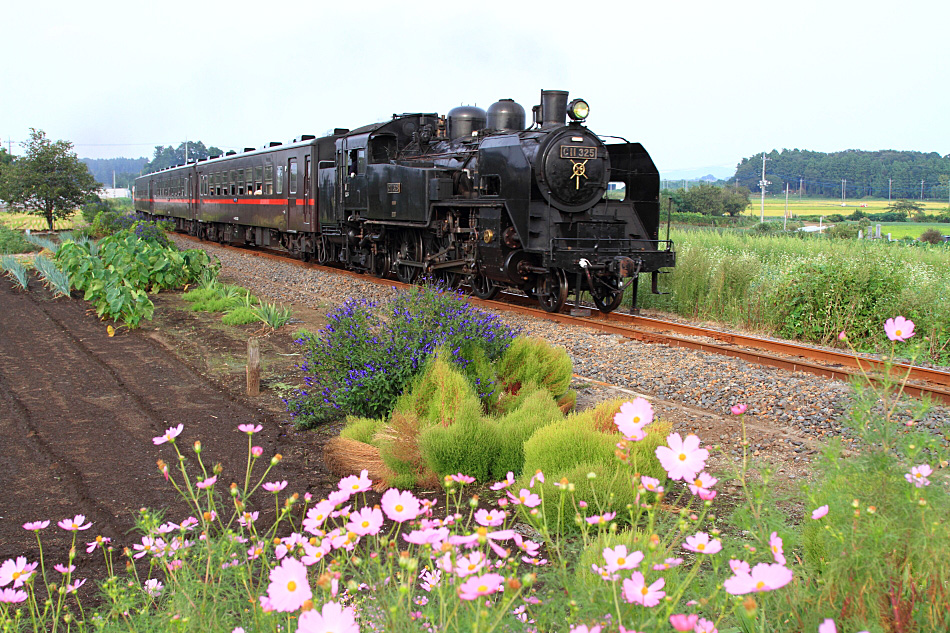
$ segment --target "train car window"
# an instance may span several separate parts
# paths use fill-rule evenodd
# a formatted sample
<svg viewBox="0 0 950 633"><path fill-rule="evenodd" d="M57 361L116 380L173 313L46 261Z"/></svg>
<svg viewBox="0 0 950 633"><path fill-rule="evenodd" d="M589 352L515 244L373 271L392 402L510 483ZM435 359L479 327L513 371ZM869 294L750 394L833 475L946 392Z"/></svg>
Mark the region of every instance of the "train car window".
<svg viewBox="0 0 950 633"><path fill-rule="evenodd" d="M273 166L271 162L267 161L264 167L264 195L271 195L274 193L273 180Z"/></svg>
<svg viewBox="0 0 950 633"><path fill-rule="evenodd" d="M501 179L499 175L481 175L481 182L483 191L482 194L486 196L496 196L500 195Z"/></svg>
<svg viewBox="0 0 950 633"><path fill-rule="evenodd" d="M608 200L619 201L625 200L627 194L625 182L614 182L612 181L608 183L607 189L604 195L604 199Z"/></svg>
<svg viewBox="0 0 950 633"><path fill-rule="evenodd" d="M304 178L304 186L303 191L305 196L310 196L310 179L311 163L311 159L310 155L305 155Z"/></svg>
<svg viewBox="0 0 950 633"><path fill-rule="evenodd" d="M395 136L386 135L373 138L370 142L370 164L388 163L395 159L397 148L397 141Z"/></svg>
<svg viewBox="0 0 950 633"><path fill-rule="evenodd" d="M208 179L207 175L201 175L200 180L201 196L208 196Z"/></svg>
<svg viewBox="0 0 950 633"><path fill-rule="evenodd" d="M276 188L276 193L280 196L283 192L284 166L283 165L277 165Z"/></svg>
<svg viewBox="0 0 950 633"><path fill-rule="evenodd" d="M366 151L363 147L357 150L358 154L358 173L363 174L366 170Z"/></svg>
<svg viewBox="0 0 950 633"><path fill-rule="evenodd" d="M322 160L318 162L318 168L319 170L331 168L335 168L335 162L331 160Z"/></svg>
<svg viewBox="0 0 950 633"><path fill-rule="evenodd" d="M254 166L254 195L261 195L263 192L263 166Z"/></svg>
<svg viewBox="0 0 950 633"><path fill-rule="evenodd" d="M219 196L222 195L222 173L218 172L215 176L215 195Z"/></svg>
<svg viewBox="0 0 950 633"><path fill-rule="evenodd" d="M232 196L236 195L237 191L237 185L238 179L236 170L230 170L230 195Z"/></svg>
<svg viewBox="0 0 950 633"><path fill-rule="evenodd" d="M297 159L292 157L289 161L289 165L288 169L289 173L289 188L288 190L289 194L297 194Z"/></svg>
<svg viewBox="0 0 950 633"><path fill-rule="evenodd" d="M237 170L238 186L238 195L244 195L245 193L244 174L244 170Z"/></svg>

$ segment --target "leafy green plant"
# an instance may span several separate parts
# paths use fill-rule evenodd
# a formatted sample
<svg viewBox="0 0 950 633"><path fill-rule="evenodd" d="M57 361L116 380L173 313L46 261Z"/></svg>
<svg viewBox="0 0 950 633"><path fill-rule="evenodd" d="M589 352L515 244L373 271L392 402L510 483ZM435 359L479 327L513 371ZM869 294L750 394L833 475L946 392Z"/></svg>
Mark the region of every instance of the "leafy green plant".
<svg viewBox="0 0 950 633"><path fill-rule="evenodd" d="M265 302L261 302L257 307L247 308L262 322L273 330L276 330L289 322L292 317L292 312L291 308Z"/></svg>
<svg viewBox="0 0 950 633"><path fill-rule="evenodd" d="M12 229L0 224L0 254L11 254L24 253L38 250L35 246L26 240L22 231Z"/></svg>

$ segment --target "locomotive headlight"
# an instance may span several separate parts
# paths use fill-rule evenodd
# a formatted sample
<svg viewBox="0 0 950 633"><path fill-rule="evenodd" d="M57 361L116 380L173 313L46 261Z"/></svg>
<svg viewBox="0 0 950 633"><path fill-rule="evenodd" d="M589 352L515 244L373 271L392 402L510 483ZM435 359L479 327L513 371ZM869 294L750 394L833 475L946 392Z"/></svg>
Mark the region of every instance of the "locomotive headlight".
<svg viewBox="0 0 950 633"><path fill-rule="evenodd" d="M581 99L574 99L569 105L567 110L570 118L575 121L581 121L587 118L589 114L589 106L587 102Z"/></svg>

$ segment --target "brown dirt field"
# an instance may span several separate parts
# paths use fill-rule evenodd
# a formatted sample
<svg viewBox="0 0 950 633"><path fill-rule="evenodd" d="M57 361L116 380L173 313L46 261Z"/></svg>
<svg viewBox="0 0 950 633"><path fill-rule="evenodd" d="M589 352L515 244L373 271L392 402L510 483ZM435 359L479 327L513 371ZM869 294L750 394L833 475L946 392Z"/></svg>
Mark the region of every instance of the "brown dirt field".
<svg viewBox="0 0 950 633"><path fill-rule="evenodd" d="M286 457L268 479L288 479L290 491L322 495L332 479L322 470L321 447L327 432L295 433L274 390L263 384L261 397L253 400L231 392L237 373L242 383L247 334L240 329L220 327L219 317L171 309L180 295L158 296L155 320L142 329L108 336L106 328L81 300L55 299L34 280L29 292L17 291L5 280L0 280L0 561L22 554L35 561L40 556L34 534L21 528L24 522L47 519L53 523L41 533L47 566L64 561L72 535L55 526L56 521L83 513L94 525L78 537L84 544L100 533L122 546L138 540L130 531L140 508L167 509L166 518L181 521L189 511L155 466L159 457L175 467L175 452L169 445L155 446L151 440L173 425L185 424L179 443L186 455L193 458L192 443L200 439L206 465L222 462L224 484L243 478L248 437L236 429L240 423L264 425L254 443L263 447L265 459L279 452ZM291 371L297 357L278 354L293 354L290 332L263 338L262 353L270 380ZM99 556L88 556L80 549L75 577L104 578ZM226 365L240 363L239 374Z"/></svg>

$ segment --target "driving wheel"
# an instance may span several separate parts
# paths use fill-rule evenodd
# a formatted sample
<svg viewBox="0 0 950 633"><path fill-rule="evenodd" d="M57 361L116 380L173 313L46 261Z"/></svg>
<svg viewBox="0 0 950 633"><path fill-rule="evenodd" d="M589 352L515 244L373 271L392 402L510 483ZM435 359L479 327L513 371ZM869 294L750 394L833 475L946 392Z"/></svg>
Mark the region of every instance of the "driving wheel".
<svg viewBox="0 0 950 633"><path fill-rule="evenodd" d="M536 294L540 305L545 311L553 313L560 310L567 298L568 292L568 284L566 275L562 269L550 269L549 272L538 277L536 289Z"/></svg>

